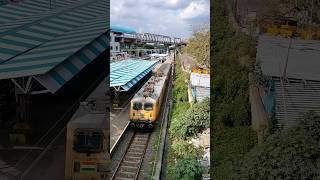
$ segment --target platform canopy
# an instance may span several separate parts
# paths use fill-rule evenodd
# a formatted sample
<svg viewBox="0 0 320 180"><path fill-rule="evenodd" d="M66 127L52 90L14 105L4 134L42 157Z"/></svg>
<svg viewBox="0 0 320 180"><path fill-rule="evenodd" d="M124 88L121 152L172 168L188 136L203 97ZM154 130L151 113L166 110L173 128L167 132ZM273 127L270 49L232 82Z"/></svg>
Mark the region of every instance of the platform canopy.
<svg viewBox="0 0 320 180"><path fill-rule="evenodd" d="M110 66L110 87L116 88L115 89L115 90L120 91L127 91L132 87L140 80L150 72L158 62L158 61L143 60L137 59L126 59L128 60L124 60L117 62L111 63Z"/></svg>
<svg viewBox="0 0 320 180"><path fill-rule="evenodd" d="M51 8L47 0L36 0L34 1L25 1L18 3L5 5L0 7L0 79L11 79L20 90L24 93L36 94L46 92L54 93L70 80L88 64L105 51L108 50L109 24L108 22L109 16L106 10L109 6L109 2L104 0L89 0L61 1L63 0L52 1Z"/></svg>
<svg viewBox="0 0 320 180"><path fill-rule="evenodd" d="M136 32L134 29L130 28L117 25L111 25L111 32L117 32L131 34L135 34Z"/></svg>

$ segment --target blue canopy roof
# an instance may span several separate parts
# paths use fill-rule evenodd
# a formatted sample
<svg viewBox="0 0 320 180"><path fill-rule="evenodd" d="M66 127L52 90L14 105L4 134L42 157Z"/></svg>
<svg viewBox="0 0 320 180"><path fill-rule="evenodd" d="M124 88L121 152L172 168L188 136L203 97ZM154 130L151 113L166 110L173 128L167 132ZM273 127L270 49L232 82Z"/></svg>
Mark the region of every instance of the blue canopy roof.
<svg viewBox="0 0 320 180"><path fill-rule="evenodd" d="M158 62L158 61L141 60L137 59L128 59L123 61L115 62L110 64L110 87L119 87L120 92L121 91L127 91L132 87L140 80L151 71Z"/></svg>
<svg viewBox="0 0 320 180"><path fill-rule="evenodd" d="M111 25L111 31L114 32L118 32L130 34L134 34L137 32L133 29L129 28L116 25Z"/></svg>
<svg viewBox="0 0 320 180"><path fill-rule="evenodd" d="M68 0L66 1L58 0L56 6L58 7L52 11L48 11L45 7L41 8L45 0L37 0L33 1L28 1L16 4L6 5L0 8L0 79L10 79L24 77L33 77L51 92L55 92L104 51L108 48L108 23L106 20L109 16L105 9L109 7L108 1L102 0L80 0L74 1ZM38 10L29 9L31 6ZM1 12L6 7L5 13Z"/></svg>

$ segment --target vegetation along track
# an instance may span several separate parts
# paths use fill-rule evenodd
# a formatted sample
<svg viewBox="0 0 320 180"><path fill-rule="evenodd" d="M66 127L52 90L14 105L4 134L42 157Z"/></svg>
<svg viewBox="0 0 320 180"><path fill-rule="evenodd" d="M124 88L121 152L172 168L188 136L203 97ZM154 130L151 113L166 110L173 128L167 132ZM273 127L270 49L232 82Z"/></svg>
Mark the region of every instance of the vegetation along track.
<svg viewBox="0 0 320 180"><path fill-rule="evenodd" d="M149 141L151 133L149 132L140 132L136 131L133 136L127 149L123 157L111 179L113 180L130 179L135 180L138 178L140 170Z"/></svg>

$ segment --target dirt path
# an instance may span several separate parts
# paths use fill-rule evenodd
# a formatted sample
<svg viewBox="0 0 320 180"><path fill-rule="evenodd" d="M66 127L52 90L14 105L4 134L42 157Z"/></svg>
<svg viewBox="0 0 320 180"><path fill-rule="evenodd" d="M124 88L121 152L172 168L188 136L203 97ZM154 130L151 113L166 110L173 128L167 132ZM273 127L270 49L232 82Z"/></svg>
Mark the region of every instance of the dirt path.
<svg viewBox="0 0 320 180"><path fill-rule="evenodd" d="M192 57L187 54L182 54L181 57L181 63L183 71L188 72L191 70L193 64L193 60L194 61Z"/></svg>

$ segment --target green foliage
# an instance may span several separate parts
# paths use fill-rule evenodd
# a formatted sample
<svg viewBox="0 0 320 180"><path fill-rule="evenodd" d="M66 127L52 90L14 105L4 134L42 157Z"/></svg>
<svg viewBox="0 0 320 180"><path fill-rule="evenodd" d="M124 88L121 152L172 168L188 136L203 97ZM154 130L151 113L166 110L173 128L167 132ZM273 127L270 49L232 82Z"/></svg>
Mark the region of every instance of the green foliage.
<svg viewBox="0 0 320 180"><path fill-rule="evenodd" d="M176 70L175 75L173 81L174 81L174 85L172 95L173 103L188 102L187 85L186 83L187 75L186 73L182 71L180 62L180 58L178 56L176 64Z"/></svg>
<svg viewBox="0 0 320 180"><path fill-rule="evenodd" d="M233 61L225 65L221 65L217 71L212 81L211 90L211 96L213 103L211 104L213 113L213 119L216 125L218 123L223 125L221 126L226 126L231 127L241 125L249 125L250 123L249 115L250 109L248 95L248 73L247 69L235 61Z"/></svg>
<svg viewBox="0 0 320 180"><path fill-rule="evenodd" d="M211 137L211 144L213 148L213 167L214 165L213 172L213 179L229 179L232 171L232 162L238 159L253 148L257 141L257 137L255 132L249 127L241 126L243 127L223 128L214 128Z"/></svg>
<svg viewBox="0 0 320 180"><path fill-rule="evenodd" d="M210 32L209 34L209 29L205 28L198 31L195 31L190 39L189 38L186 47L184 47L183 51L195 58L196 62L198 66L206 68L210 68L210 48L209 39Z"/></svg>
<svg viewBox="0 0 320 180"><path fill-rule="evenodd" d="M234 174L233 174L235 179L266 179L267 176L270 179L319 179L320 177L320 123L320 116L312 113L311 113L306 116L304 120L297 126L282 132L278 132L268 137L266 141L262 145L255 148L241 160L233 165Z"/></svg>
<svg viewBox="0 0 320 180"><path fill-rule="evenodd" d="M320 21L320 17L318 12L317 11L320 7L320 1L316 1L296 0L270 0L266 1L261 1L258 5L258 11L260 15L260 17L263 17L278 20L284 16L295 17L297 18L299 24L310 24L310 20L314 23L319 23Z"/></svg>
<svg viewBox="0 0 320 180"><path fill-rule="evenodd" d="M201 180L202 178L202 176L203 168L201 164L197 159L191 158L187 158L185 159L178 159L176 165L172 167L169 166L169 175L168 179L177 180Z"/></svg>
<svg viewBox="0 0 320 180"><path fill-rule="evenodd" d="M195 147L190 145L187 141L177 138L176 137L173 141L171 148L174 153L174 157L180 159L192 157L193 158L197 158L201 152L201 150L196 148Z"/></svg>
<svg viewBox="0 0 320 180"><path fill-rule="evenodd" d="M248 74L251 67L251 70L255 59L256 50L255 45L256 42L251 38L240 32L238 32L231 27L228 21L228 12L226 8L226 1L219 2L213 1L214 6L218 6L213 8L219 12L212 12L212 16L216 24L213 25L212 30L213 30L212 37L212 46L214 46L212 53L215 70L213 73L211 84L211 96L213 104L211 104L212 114L215 125L232 127L239 125L250 125L250 120L249 115L250 109L248 95L248 88L249 84L248 79Z"/></svg>
<svg viewBox="0 0 320 180"><path fill-rule="evenodd" d="M194 104L194 105L179 116L178 117L173 119L172 121L171 128L172 129L171 134L173 136L177 136L181 137L185 139L188 137L192 137L197 134L203 131L204 129L209 128L210 108L210 104L209 99L206 99L202 101L202 102Z"/></svg>
<svg viewBox="0 0 320 180"><path fill-rule="evenodd" d="M255 59L256 50L255 45L256 41L236 30L229 24L228 19L229 14L226 7L226 1L218 1L214 0L212 4L212 9L211 14L213 21L211 46L215 47L210 51L213 58L212 65L215 69L212 76L211 87L211 144L213 149L212 160L213 167L211 170L213 179L231 179L232 167L233 162L243 156L253 148L257 142L257 136L250 126L250 109L248 93L249 82L248 77L249 72L252 71Z"/></svg>
<svg viewBox="0 0 320 180"><path fill-rule="evenodd" d="M170 127L169 126L170 136L170 145L168 158L167 179L174 179L172 180L181 179L193 179L201 179L203 170L201 165L196 159L202 154L201 149L196 148L192 145L190 145L186 139L181 137L192 136L197 133L201 132L205 127L209 127L209 118L210 108L208 99L201 103L196 104L190 108L188 101L187 90L187 85L186 80L188 79L188 75L182 71L180 63L179 58L178 59L175 71L174 83L172 96L173 104Z"/></svg>

